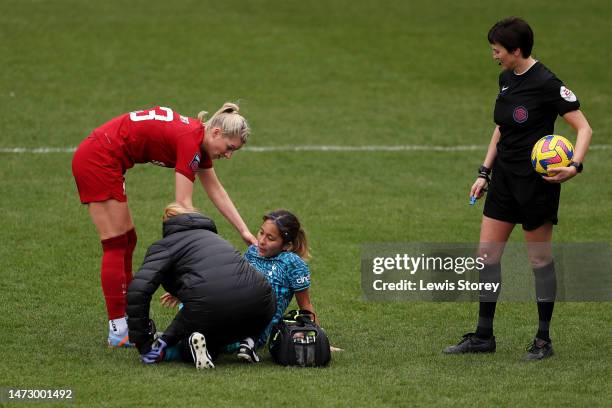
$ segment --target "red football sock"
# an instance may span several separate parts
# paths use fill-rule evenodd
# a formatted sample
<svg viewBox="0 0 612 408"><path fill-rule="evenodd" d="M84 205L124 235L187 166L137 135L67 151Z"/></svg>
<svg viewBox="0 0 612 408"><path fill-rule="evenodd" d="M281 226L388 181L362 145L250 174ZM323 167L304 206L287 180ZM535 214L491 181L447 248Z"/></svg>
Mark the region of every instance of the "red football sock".
<svg viewBox="0 0 612 408"><path fill-rule="evenodd" d="M125 269L126 287L129 286L133 276L132 273L132 256L136 246L137 242L137 235L134 227L125 234L128 241L128 245L125 254Z"/></svg>
<svg viewBox="0 0 612 408"><path fill-rule="evenodd" d="M125 259L128 246L128 239L126 234L118 236L101 241L103 252L101 271L101 277L102 287L106 303L107 311L109 320L120 318L125 316L126 302L126 292Z"/></svg>

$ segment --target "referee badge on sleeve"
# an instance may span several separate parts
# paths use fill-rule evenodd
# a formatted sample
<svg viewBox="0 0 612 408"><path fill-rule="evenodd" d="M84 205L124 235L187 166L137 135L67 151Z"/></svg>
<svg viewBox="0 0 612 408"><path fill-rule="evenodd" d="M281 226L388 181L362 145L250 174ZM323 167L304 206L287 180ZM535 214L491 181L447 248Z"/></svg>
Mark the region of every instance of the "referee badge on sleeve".
<svg viewBox="0 0 612 408"><path fill-rule="evenodd" d="M577 99L576 95L569 89L564 86L560 86L560 96L565 100L569 102L575 102Z"/></svg>

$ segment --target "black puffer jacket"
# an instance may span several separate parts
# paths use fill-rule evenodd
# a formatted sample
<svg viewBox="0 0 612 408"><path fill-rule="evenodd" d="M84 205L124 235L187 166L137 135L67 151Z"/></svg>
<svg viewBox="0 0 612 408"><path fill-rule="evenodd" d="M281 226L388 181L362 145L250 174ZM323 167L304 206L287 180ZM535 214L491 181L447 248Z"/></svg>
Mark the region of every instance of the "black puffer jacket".
<svg viewBox="0 0 612 408"><path fill-rule="evenodd" d="M152 296L160 285L168 292L179 299L185 305L164 333L163 338L170 346L195 331L203 332L207 337L207 343L216 343L220 346L239 340L239 336L256 335L258 330L263 330L274 314L275 306L274 293L266 278L254 269L230 243L216 234L216 226L212 220L196 213L174 216L163 224L163 238L150 246L140 269L129 286L127 296L127 310L130 341L146 352L152 340L149 325L149 309Z"/></svg>

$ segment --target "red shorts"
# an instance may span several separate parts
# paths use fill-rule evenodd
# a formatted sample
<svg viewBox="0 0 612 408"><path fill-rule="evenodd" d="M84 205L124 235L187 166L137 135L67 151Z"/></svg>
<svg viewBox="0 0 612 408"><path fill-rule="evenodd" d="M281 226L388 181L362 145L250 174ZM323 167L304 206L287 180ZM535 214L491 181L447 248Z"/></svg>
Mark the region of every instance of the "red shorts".
<svg viewBox="0 0 612 408"><path fill-rule="evenodd" d="M113 155L114 154L102 145L93 133L85 139L78 147L73 157L72 164L72 170L80 197L81 203L86 204L92 202L102 202L110 199L114 199L121 202L127 202L127 197L125 191L125 180L124 175L126 170L121 160Z"/></svg>

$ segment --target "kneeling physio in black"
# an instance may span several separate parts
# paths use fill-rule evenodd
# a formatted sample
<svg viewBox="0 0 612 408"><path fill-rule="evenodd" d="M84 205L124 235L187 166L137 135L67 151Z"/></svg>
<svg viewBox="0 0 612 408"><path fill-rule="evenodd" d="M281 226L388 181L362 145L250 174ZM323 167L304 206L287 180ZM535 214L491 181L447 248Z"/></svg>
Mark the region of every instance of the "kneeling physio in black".
<svg viewBox="0 0 612 408"><path fill-rule="evenodd" d="M150 246L142 265L128 289L127 298L127 307L129 338L137 347L145 364L161 362L170 347L180 344L179 349L183 360L193 362L198 369L214 367L213 360L225 345L249 337L254 337L265 328L275 312L276 306L275 295L266 278L254 269L231 244L217 234L214 222L198 212L175 205L169 205L164 212L163 238ZM160 285L184 305L165 331L156 338L149 314L151 298Z"/></svg>

